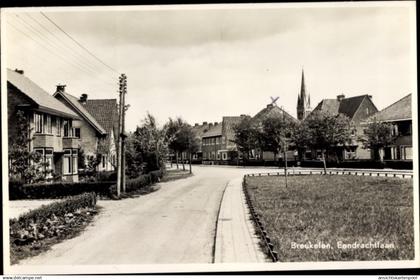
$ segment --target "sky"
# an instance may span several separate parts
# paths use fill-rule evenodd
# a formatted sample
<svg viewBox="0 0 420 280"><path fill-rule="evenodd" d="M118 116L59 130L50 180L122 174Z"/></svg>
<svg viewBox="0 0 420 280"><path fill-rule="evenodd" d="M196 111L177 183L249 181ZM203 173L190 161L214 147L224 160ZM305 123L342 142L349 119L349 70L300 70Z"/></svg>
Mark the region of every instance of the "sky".
<svg viewBox="0 0 420 280"><path fill-rule="evenodd" d="M416 55L413 43L415 31L413 3L405 2L381 7L355 6L313 6L295 5L291 7L284 5L207 6L120 8L54 10L50 9L10 10L1 18L5 26L6 67L24 69L25 75L53 95L57 84L65 84L67 92L76 96L86 93L91 98L118 98L118 77L120 73L126 73L128 86L127 101L130 106L126 118L128 130L134 130L150 112L162 125L170 117L181 117L191 124L221 121L223 116L246 114L253 116L270 102L270 97L280 97L276 103L295 117L302 72L304 68L306 85L313 109L323 98L333 98L342 93L348 97L369 93L378 109L382 109L408 94L416 91ZM63 30L102 62L94 58L62 32Z"/></svg>

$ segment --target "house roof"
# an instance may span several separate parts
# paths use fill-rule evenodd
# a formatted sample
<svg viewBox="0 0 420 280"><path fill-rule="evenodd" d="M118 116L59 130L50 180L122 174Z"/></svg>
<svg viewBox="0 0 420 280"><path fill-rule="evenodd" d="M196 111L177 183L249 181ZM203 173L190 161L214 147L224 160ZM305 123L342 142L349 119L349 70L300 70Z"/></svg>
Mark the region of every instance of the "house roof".
<svg viewBox="0 0 420 280"><path fill-rule="evenodd" d="M108 134L114 129L118 119L117 99L87 99L85 104L81 104L97 121L106 131Z"/></svg>
<svg viewBox="0 0 420 280"><path fill-rule="evenodd" d="M204 133L202 137L204 138L206 137L210 137L221 136L222 134L222 125L221 123L217 123L217 124L209 126L209 127L208 131Z"/></svg>
<svg viewBox="0 0 420 280"><path fill-rule="evenodd" d="M412 95L411 93L406 96L371 116L367 119L367 122L372 121L376 119L378 121L390 121L405 120L412 119L412 106L411 101Z"/></svg>
<svg viewBox="0 0 420 280"><path fill-rule="evenodd" d="M362 95L346 98L344 98L340 101L336 99L323 99L316 107L313 111L321 111L330 113L335 114L343 114L347 116L352 120L362 103L366 98L370 99L369 95Z"/></svg>
<svg viewBox="0 0 420 280"><path fill-rule="evenodd" d="M270 117L276 117L281 118L285 117L289 120L297 122L297 120L283 109L277 106L278 105L273 105L269 104L252 118L254 120L252 121L260 122L264 119Z"/></svg>
<svg viewBox="0 0 420 280"><path fill-rule="evenodd" d="M209 124L207 123L199 125L197 124L192 127L192 131L195 133L196 137L200 138L201 139L204 133L208 131L209 127Z"/></svg>
<svg viewBox="0 0 420 280"><path fill-rule="evenodd" d="M241 122L244 117L245 119L245 115L241 115L243 116L225 116L223 117L222 126L223 124L222 131L224 135L225 135L227 139L234 139L235 137L234 127Z"/></svg>
<svg viewBox="0 0 420 280"><path fill-rule="evenodd" d="M106 134L107 132L100 124L88 111L84 106L80 103L78 98L70 94L63 91L56 91L56 93L54 93L54 97L60 96L64 98L74 110L75 111L82 117L96 130L101 134Z"/></svg>
<svg viewBox="0 0 420 280"><path fill-rule="evenodd" d="M10 69L7 69L7 78L8 82L18 89L21 92L25 95L37 106L40 111L44 111L49 113L55 115L66 117L74 119L79 119L79 117L70 109L56 99L47 92L40 87L35 83L24 75Z"/></svg>

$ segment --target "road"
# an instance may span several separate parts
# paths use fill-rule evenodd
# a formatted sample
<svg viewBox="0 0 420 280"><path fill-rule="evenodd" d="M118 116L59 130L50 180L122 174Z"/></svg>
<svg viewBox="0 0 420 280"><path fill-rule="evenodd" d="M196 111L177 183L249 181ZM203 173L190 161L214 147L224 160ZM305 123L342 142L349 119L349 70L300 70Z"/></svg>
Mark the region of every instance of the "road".
<svg viewBox="0 0 420 280"><path fill-rule="evenodd" d="M118 201L99 201L98 203L103 209L86 231L79 236L56 245L50 250L35 257L22 261L20 265L65 265L134 264L209 263L213 262L213 252L217 217L224 190L230 180L241 177L253 170L245 168L194 166L194 177L159 184L160 189L153 193L135 198ZM263 171L268 169L257 169Z"/></svg>

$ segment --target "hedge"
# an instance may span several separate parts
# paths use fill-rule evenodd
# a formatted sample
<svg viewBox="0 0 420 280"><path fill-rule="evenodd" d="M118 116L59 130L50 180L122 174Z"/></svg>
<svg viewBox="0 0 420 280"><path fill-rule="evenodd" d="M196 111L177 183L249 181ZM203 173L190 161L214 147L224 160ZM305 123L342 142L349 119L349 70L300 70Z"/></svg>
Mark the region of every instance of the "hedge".
<svg viewBox="0 0 420 280"><path fill-rule="evenodd" d="M155 183L160 181L160 180L163 176L163 171L159 170L155 170L157 171L151 171L150 173L142 175L136 178L126 180L126 192L131 192L139 190L151 185ZM113 190L115 193L116 189L116 186L113 186Z"/></svg>
<svg viewBox="0 0 420 280"><path fill-rule="evenodd" d="M42 238L51 237L57 234L57 230L61 229L63 224L69 224L69 217L73 216L73 213L77 213L78 210L88 208L94 208L96 204L96 194L92 192L82 194L68 198L63 201L61 201L42 206L39 208L32 210L16 219L12 219L9 221L10 225L10 240L11 244L25 244L39 238L40 235Z"/></svg>
<svg viewBox="0 0 420 280"><path fill-rule="evenodd" d="M69 196L72 196L87 192L93 192L99 195L107 196L111 196L111 187L115 182L69 182L47 183L26 184L16 181L9 181L9 200L26 199L48 199L61 198Z"/></svg>

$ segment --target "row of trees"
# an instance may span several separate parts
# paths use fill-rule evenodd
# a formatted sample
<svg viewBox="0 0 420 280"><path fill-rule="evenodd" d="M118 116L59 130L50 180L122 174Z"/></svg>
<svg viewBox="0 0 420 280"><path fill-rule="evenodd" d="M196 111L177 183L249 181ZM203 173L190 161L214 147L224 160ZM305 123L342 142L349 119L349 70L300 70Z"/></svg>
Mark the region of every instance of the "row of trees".
<svg viewBox="0 0 420 280"><path fill-rule="evenodd" d="M259 122L254 121L251 117L246 117L234 128L235 134L235 142L239 151L243 154L245 159L248 159L251 151L256 150L273 152L276 157L279 153L283 152L286 157L286 150L292 149L297 150L300 158L304 154L307 149L320 151L323 159L324 169L326 168L326 158L331 154L336 154L336 160L339 159L338 153L350 143L352 139L352 125L350 119L346 116L342 114L333 114L326 112L316 111L311 114L302 122L297 122L290 119L274 117L268 117ZM374 122L368 125L364 135L358 139L362 142L365 148L374 149L377 159L382 159L379 152L383 148L392 144L395 139L392 135L392 126L386 123Z"/></svg>
<svg viewBox="0 0 420 280"><path fill-rule="evenodd" d="M185 169L185 160L184 156L188 154L190 165L190 173L191 171L191 155L199 149L199 145L191 125L180 118L170 119L163 127L159 127L154 117L149 113L139 126L137 127L135 131L129 134L126 143L126 172L129 177L135 177L143 173L147 173L151 171L165 168L164 164L169 154L174 153L176 157L177 169L180 155L184 171Z"/></svg>

